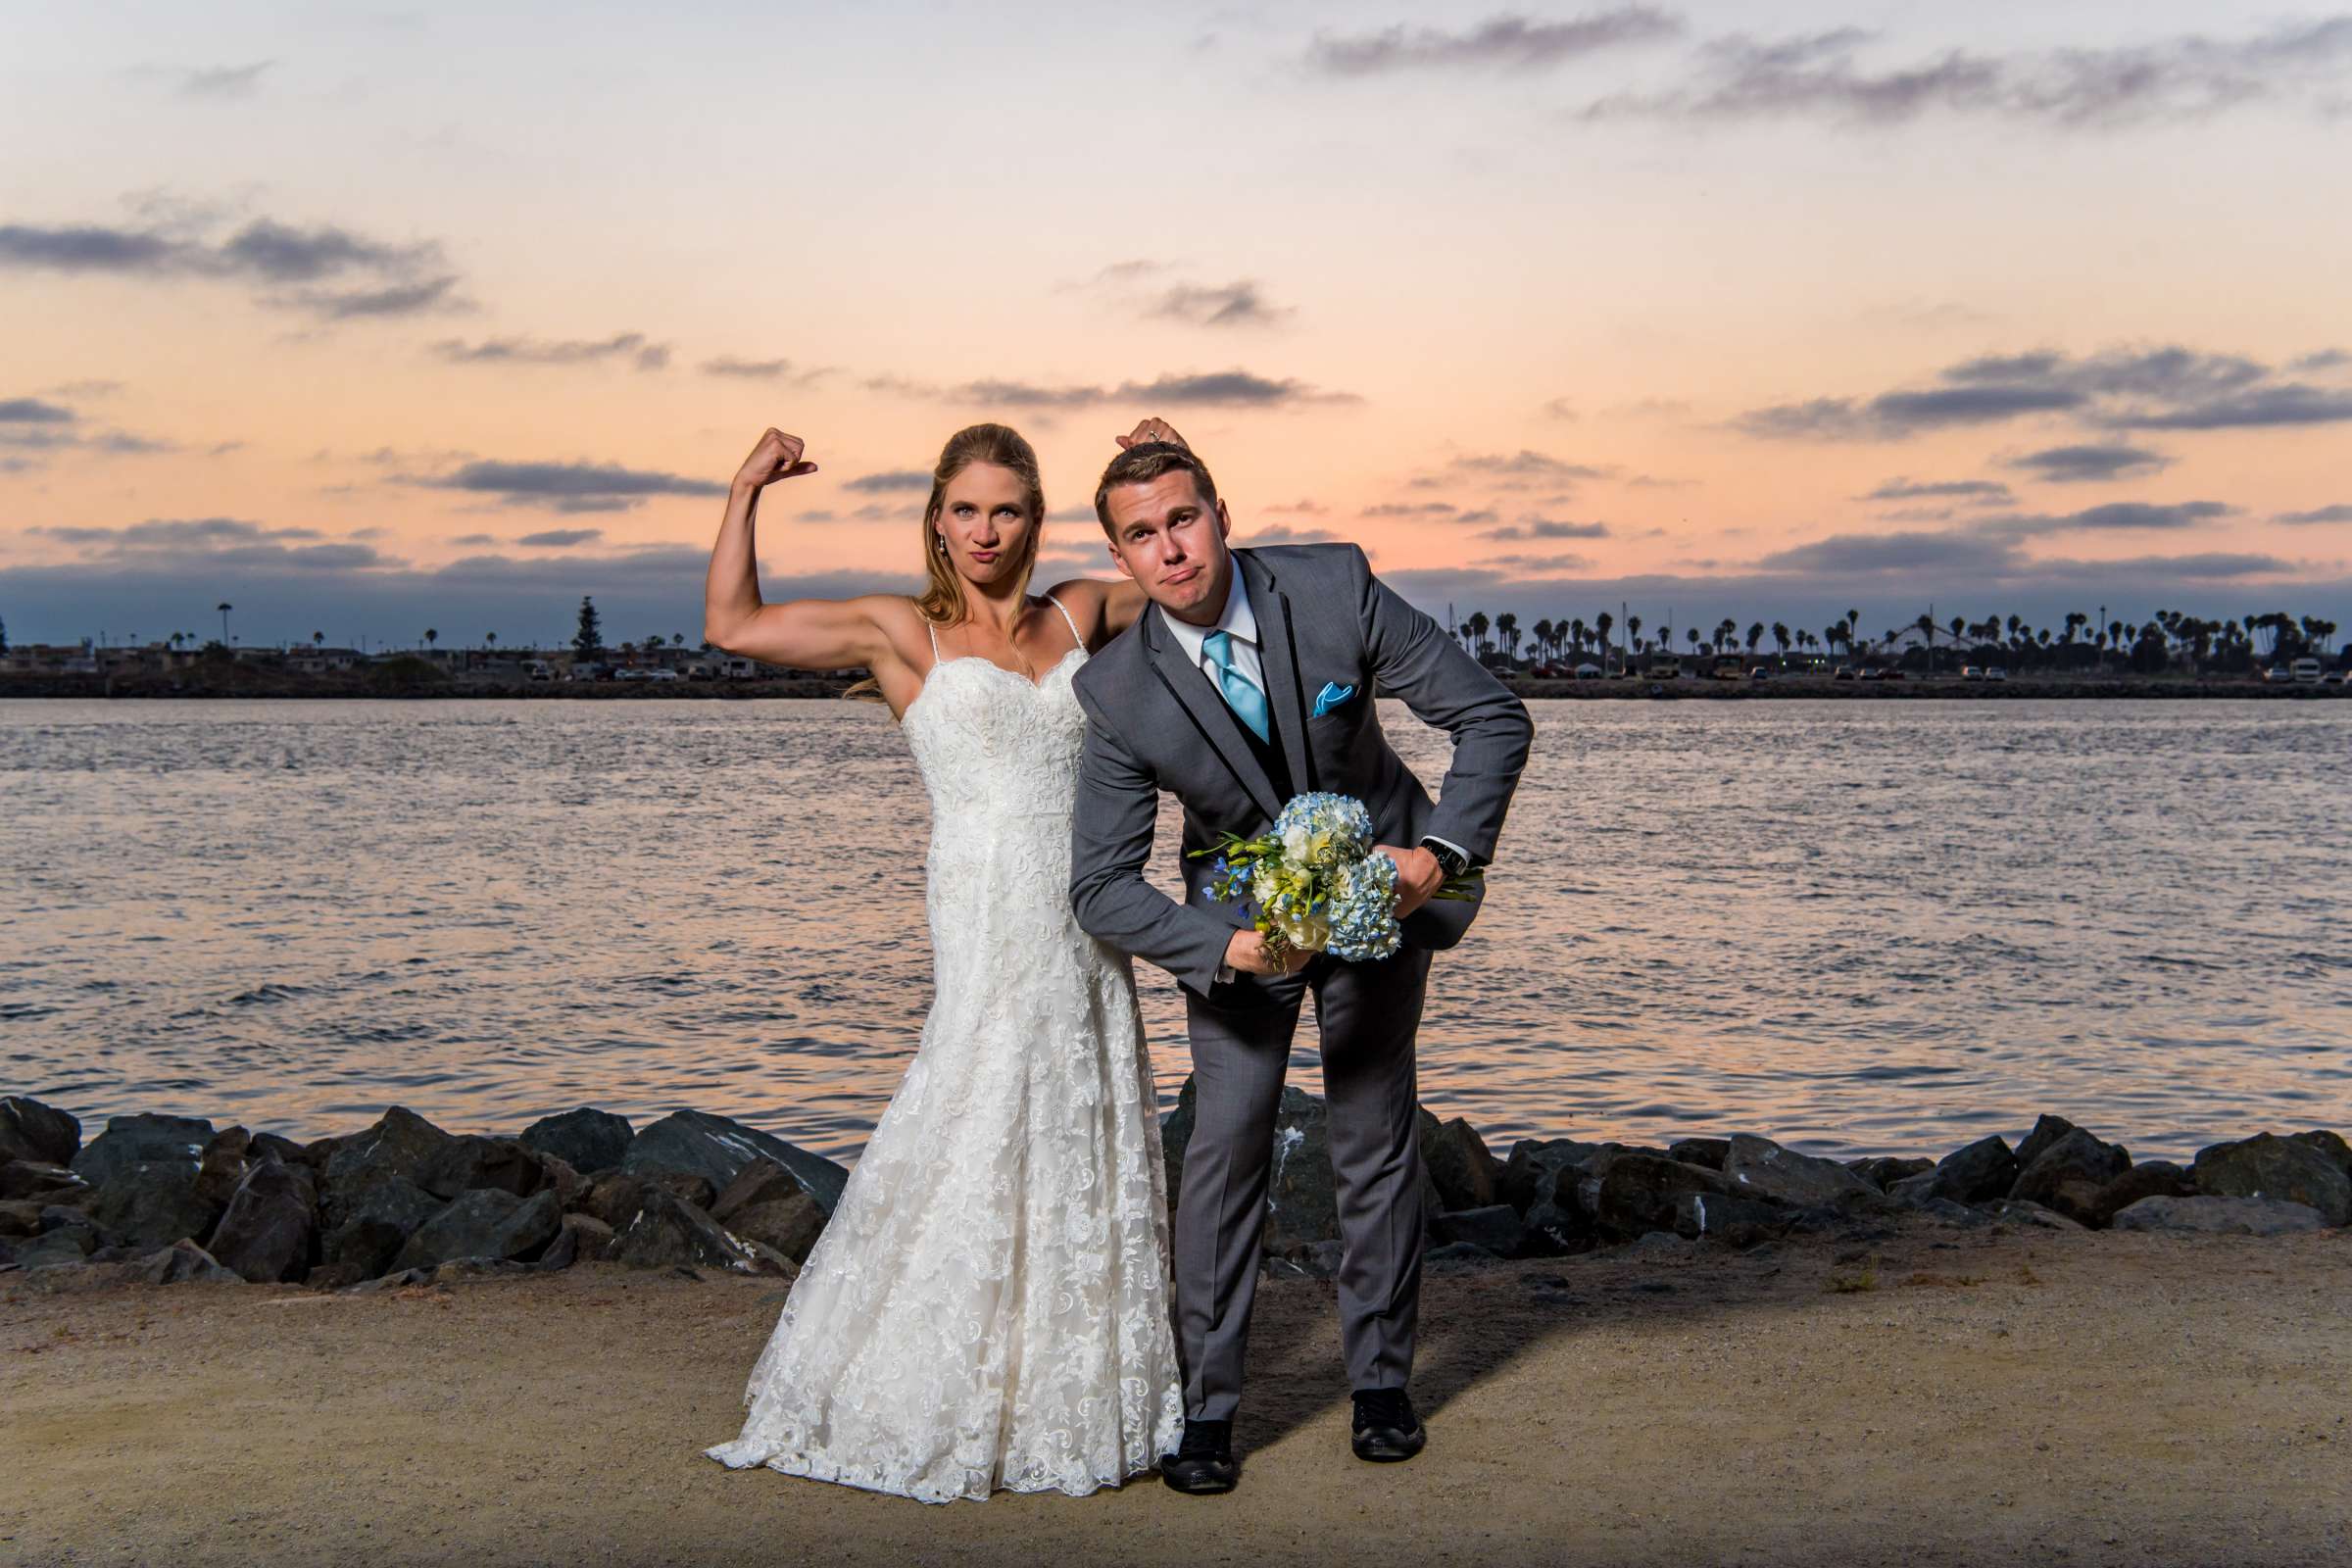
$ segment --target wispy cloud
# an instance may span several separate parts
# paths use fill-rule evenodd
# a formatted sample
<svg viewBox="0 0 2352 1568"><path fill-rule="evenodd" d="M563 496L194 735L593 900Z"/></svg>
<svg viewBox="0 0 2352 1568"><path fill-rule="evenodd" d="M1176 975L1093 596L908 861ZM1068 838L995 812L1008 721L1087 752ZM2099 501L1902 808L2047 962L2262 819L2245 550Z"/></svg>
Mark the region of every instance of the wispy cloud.
<svg viewBox="0 0 2352 1568"><path fill-rule="evenodd" d="M2292 525L2311 525L2340 523L2352 523L2352 503L2330 505L2307 511L2283 513L2274 515L2272 521Z"/></svg>
<svg viewBox="0 0 2352 1568"><path fill-rule="evenodd" d="M265 59L248 65L205 68L189 68L179 71L178 94L185 97L204 99L239 99L253 97L261 77L275 62Z"/></svg>
<svg viewBox="0 0 2352 1568"><path fill-rule="evenodd" d="M1913 481L1901 475L1885 481L1871 491L1854 499L1871 502L1890 502L1935 499L1956 499L1982 505L2006 504L2015 499L2008 485L1993 481Z"/></svg>
<svg viewBox="0 0 2352 1568"><path fill-rule="evenodd" d="M1733 420L1735 428L1761 439L1897 441L1925 430L1988 424L2034 415L2061 415L2090 425L2119 429L2196 429L2323 423L2352 419L2352 390L2281 378L2272 368L2245 356L2208 353L2175 345L2152 349L2121 349L2080 358L2052 351L1981 357L1944 368L1930 386L1897 389L1867 398L1830 397L1754 409Z"/></svg>
<svg viewBox="0 0 2352 1568"><path fill-rule="evenodd" d="M669 345L650 342L642 332L626 331L599 340L554 340L525 337L489 338L472 344L451 338L430 344L429 353L453 364L578 365L613 360L630 360L638 370L656 370L667 367L671 352Z"/></svg>
<svg viewBox="0 0 2352 1568"><path fill-rule="evenodd" d="M467 463L450 473L430 476L396 476L397 482L492 496L505 506L545 508L560 513L616 512L633 509L655 496L711 496L725 494L724 484L678 475L584 462L504 462L483 460Z"/></svg>
<svg viewBox="0 0 2352 1568"><path fill-rule="evenodd" d="M749 361L727 356L720 356L704 362L697 368L707 375L806 385L831 373L829 368L804 368L787 359Z"/></svg>
<svg viewBox="0 0 2352 1568"><path fill-rule="evenodd" d="M890 470L866 474L846 481L842 487L852 492L868 493L929 491L933 481L932 474L919 470Z"/></svg>
<svg viewBox="0 0 2352 1568"><path fill-rule="evenodd" d="M1992 533L2014 536L2034 536L2073 532L2128 530L2183 530L2205 524L2235 514L2237 509L2220 502L2196 501L2171 504L2114 503L2067 514L2015 514L1986 518L1973 525Z"/></svg>
<svg viewBox="0 0 2352 1568"><path fill-rule="evenodd" d="M1292 378L1273 378L1238 368L1223 371L1169 373L1148 382L1128 381L1114 387L992 379L938 386L892 377L871 377L865 384L869 390L904 396L916 396L972 408L1071 409L1116 404L1152 408L1227 406L1264 408L1303 405L1342 405L1361 402L1354 394L1323 390Z"/></svg>
<svg viewBox="0 0 2352 1568"><path fill-rule="evenodd" d="M576 528L539 531L520 535L515 541L518 545L535 548L570 548L598 541L603 537L603 530L598 528Z"/></svg>
<svg viewBox="0 0 2352 1568"><path fill-rule="evenodd" d="M1307 52L1307 66L1316 74L1336 77L1361 77L1416 71L1540 71L1601 51L1675 36L1684 24L1673 15L1645 5L1627 5L1561 22L1539 21L1520 14L1501 13L1461 31L1396 25L1370 32L1316 35Z"/></svg>
<svg viewBox="0 0 2352 1568"><path fill-rule="evenodd" d="M1882 128L1937 113L2017 120L2070 129L2099 129L2201 120L2248 104L2285 100L2321 101L2341 82L2352 57L2352 17L2340 16L2227 39L2187 33L2143 44L1988 54L1956 48L1927 57L1866 65L1863 57L1878 36L1855 26L1771 40L1739 34L1711 41L1697 50L1687 79L1661 92L1621 92L1591 101L1577 113L1586 121L1647 119L1705 124L1775 119L1815 119L1851 127Z"/></svg>
<svg viewBox="0 0 2352 1568"><path fill-rule="evenodd" d="M2120 444L2087 444L2052 447L2008 461L2007 466L2032 473L2035 477L2048 482L2096 482L2150 475L2169 466L2175 460L2154 450Z"/></svg>
<svg viewBox="0 0 2352 1568"><path fill-rule="evenodd" d="M1528 516L1517 523L1484 531L1477 537L1499 541L1518 541L1547 539L1588 539L1607 537L1611 531L1604 521L1578 522Z"/></svg>
<svg viewBox="0 0 2352 1568"><path fill-rule="evenodd" d="M260 290L256 299L270 307L302 311L324 319L414 315L472 308L455 292L459 277L447 269L438 242L390 243L335 224L300 225L255 217L219 239L220 218L210 213L175 210L162 220L134 225L0 223L0 269L36 270L74 274L125 276L157 280L205 279L241 282Z"/></svg>

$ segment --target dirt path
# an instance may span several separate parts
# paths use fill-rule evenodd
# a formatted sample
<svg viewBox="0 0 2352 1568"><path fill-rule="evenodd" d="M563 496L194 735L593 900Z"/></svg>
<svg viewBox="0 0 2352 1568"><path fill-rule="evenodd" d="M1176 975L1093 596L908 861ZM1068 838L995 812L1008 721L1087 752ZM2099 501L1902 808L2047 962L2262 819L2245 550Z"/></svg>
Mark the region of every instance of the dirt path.
<svg viewBox="0 0 2352 1568"><path fill-rule="evenodd" d="M742 1383L779 1303L772 1283L640 1275L610 1265L402 1295L319 1296L289 1288L177 1286L54 1297L0 1276L0 1563L620 1565L1041 1562L1058 1564L1554 1563L2313 1563L2352 1559L2352 1234L2265 1240L2094 1234L1905 1235L1864 1255L1826 1245L1764 1255L1643 1250L1430 1277L1416 1393L1431 1425L1431 1448L1409 1466L1365 1467L1346 1450L1347 1407L1328 1286L1270 1283L1255 1327L1242 1491L1218 1499L1180 1498L1151 1479L1085 1499L1016 1496L936 1507L711 1463L698 1450L736 1433Z"/></svg>

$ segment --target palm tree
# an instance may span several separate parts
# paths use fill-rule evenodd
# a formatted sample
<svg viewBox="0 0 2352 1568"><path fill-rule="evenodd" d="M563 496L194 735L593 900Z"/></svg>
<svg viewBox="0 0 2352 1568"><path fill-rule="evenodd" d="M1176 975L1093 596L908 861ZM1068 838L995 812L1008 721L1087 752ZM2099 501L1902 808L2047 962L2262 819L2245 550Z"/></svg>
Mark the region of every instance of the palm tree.
<svg viewBox="0 0 2352 1568"><path fill-rule="evenodd" d="M225 647L229 641L228 615L233 606L227 602L221 602L216 607L222 618L222 642Z"/></svg>
<svg viewBox="0 0 2352 1568"><path fill-rule="evenodd" d="M1537 658L1540 662L1547 660L1549 655L1549 645L1554 635L1555 630L1553 622L1547 618L1537 620L1532 629Z"/></svg>
<svg viewBox="0 0 2352 1568"><path fill-rule="evenodd" d="M437 643L437 629L427 628L424 632L424 639L429 649Z"/></svg>
<svg viewBox="0 0 2352 1568"><path fill-rule="evenodd" d="M1765 628L1762 622L1750 623L1745 634L1745 642L1748 653L1752 656L1765 633Z"/></svg>
<svg viewBox="0 0 2352 1568"><path fill-rule="evenodd" d="M1466 628L1471 634L1474 641L1474 651L1483 654L1485 647L1485 640L1491 624L1484 612L1473 612L1464 624Z"/></svg>
<svg viewBox="0 0 2352 1568"><path fill-rule="evenodd" d="M1785 622L1776 621L1771 628L1771 632L1777 643L1781 656L1785 662L1791 641L1789 629Z"/></svg>
<svg viewBox="0 0 2352 1568"><path fill-rule="evenodd" d="M1595 619L1594 628L1601 645L1602 658L1604 669L1610 666L1611 662L1609 658L1611 633L1616 625L1613 614L1604 611Z"/></svg>
<svg viewBox="0 0 2352 1568"><path fill-rule="evenodd" d="M1506 612L1496 616L1495 625L1496 633L1503 646L1506 657L1515 658L1519 634L1518 622L1515 613Z"/></svg>
<svg viewBox="0 0 2352 1568"><path fill-rule="evenodd" d="M313 634L313 641L315 649L322 646L323 640L323 632L320 630L315 630Z"/></svg>
<svg viewBox="0 0 2352 1568"><path fill-rule="evenodd" d="M1642 651L1641 633L1642 624L1641 616L1629 614L1626 620L1626 635L1635 642L1637 652Z"/></svg>
<svg viewBox="0 0 2352 1568"><path fill-rule="evenodd" d="M497 643L497 635L495 631L485 632L485 646L494 651Z"/></svg>

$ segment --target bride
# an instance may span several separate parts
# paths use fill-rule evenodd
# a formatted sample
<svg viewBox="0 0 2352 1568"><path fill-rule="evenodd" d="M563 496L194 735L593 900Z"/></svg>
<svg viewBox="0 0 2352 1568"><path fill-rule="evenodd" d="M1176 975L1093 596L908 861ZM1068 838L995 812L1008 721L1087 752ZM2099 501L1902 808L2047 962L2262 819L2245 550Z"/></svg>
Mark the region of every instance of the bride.
<svg viewBox="0 0 2352 1568"><path fill-rule="evenodd" d="M1150 1468L1182 1438L1181 1376L1171 1329L1166 1200L1153 1079L1127 958L1081 931L1067 903L1071 812L1085 719L1070 686L1075 667L1135 617L1145 601L1133 584L1075 579L1038 599L1027 592L1045 513L1037 460L1028 442L1006 426L979 423L950 438L935 468L921 530L928 583L920 595L762 604L757 584L754 516L765 486L816 470L800 438L767 429L734 480L708 576L705 636L726 651L800 668L866 667L903 729L931 800L926 906L934 952L935 995L916 1052L794 1286L750 1378L741 1436L704 1451L734 1469L755 1466L933 1501L986 1497L995 1488L1085 1494ZM1120 445L1176 435L1150 419Z"/></svg>

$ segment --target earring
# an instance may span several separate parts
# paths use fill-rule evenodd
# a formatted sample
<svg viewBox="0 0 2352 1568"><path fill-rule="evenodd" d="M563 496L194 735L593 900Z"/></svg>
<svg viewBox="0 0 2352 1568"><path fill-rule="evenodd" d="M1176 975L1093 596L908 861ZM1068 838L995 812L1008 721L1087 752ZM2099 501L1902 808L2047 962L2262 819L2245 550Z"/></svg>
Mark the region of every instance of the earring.
<svg viewBox="0 0 2352 1568"><path fill-rule="evenodd" d="M934 536L937 552L943 556L948 555L948 547L945 540L944 535L935 532Z"/></svg>

